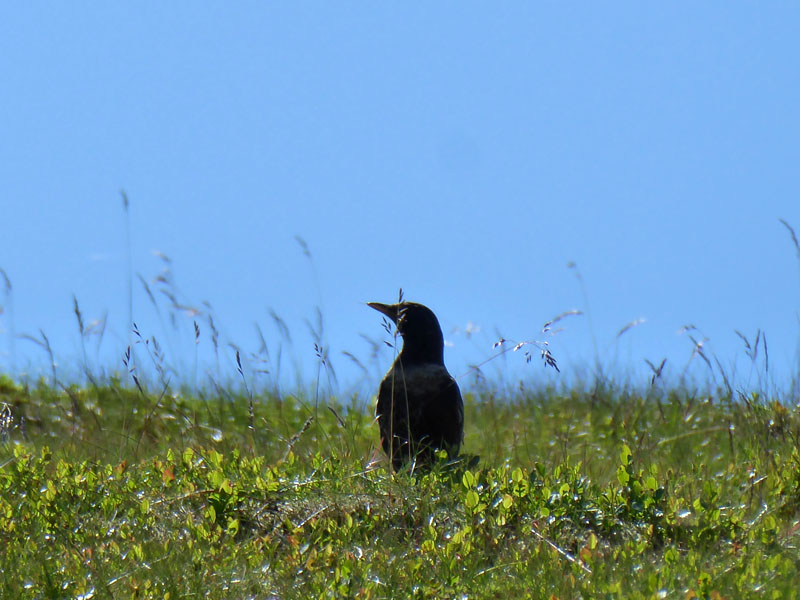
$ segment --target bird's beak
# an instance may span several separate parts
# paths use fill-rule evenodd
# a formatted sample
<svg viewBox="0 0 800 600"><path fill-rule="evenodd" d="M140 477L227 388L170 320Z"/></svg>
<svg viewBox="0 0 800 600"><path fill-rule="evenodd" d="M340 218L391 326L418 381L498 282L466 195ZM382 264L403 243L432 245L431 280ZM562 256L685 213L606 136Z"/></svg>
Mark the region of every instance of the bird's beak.
<svg viewBox="0 0 800 600"><path fill-rule="evenodd" d="M396 323L398 318L398 309L397 305L390 305L374 302L368 302L367 305L372 308L383 314L389 318Z"/></svg>

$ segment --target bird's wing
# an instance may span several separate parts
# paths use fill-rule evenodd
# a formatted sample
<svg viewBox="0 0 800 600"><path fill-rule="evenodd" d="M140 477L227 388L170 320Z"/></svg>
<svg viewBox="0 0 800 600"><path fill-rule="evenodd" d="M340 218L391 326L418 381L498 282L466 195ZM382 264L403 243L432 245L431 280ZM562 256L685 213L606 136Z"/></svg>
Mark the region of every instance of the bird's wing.
<svg viewBox="0 0 800 600"><path fill-rule="evenodd" d="M460 390L455 380L448 373L446 378L442 377L436 393L432 395L430 401L424 404L424 419L434 428L434 432L443 439L448 446L460 446L463 436L464 408Z"/></svg>
<svg viewBox="0 0 800 600"><path fill-rule="evenodd" d="M463 429L463 401L457 384L442 365L427 365L395 372L394 383L394 397L392 398L392 377L387 377L381 385L378 404L378 413L388 415L394 402L395 425L395 435L403 435L409 421L418 439L428 438L438 445L440 439L450 446L460 446ZM388 418L385 424L388 430Z"/></svg>

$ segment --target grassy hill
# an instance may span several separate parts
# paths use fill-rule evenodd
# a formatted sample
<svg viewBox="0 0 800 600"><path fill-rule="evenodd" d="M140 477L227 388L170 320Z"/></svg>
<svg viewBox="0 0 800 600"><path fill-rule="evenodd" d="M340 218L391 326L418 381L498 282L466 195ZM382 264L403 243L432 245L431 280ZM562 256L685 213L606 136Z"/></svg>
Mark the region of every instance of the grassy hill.
<svg viewBox="0 0 800 600"><path fill-rule="evenodd" d="M239 391L231 387L199 392L130 387L112 379L99 385L26 387L1 377L2 439L0 450L0 598L793 598L800 596L800 417L797 398L740 397L658 386L638 391L605 384L560 393L552 390L504 390L484 384L465 390L466 432L464 460L425 472L391 474L377 448L377 428L363 399L338 399Z"/></svg>

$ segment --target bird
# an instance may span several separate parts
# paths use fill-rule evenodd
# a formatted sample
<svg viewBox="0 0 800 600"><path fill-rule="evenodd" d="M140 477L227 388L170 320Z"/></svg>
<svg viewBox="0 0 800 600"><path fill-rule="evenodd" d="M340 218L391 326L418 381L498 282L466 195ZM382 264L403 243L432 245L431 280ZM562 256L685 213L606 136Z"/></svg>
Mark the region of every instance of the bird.
<svg viewBox="0 0 800 600"><path fill-rule="evenodd" d="M455 380L446 369L444 362L444 340L440 325L433 311L420 303L401 301L394 304L371 302L366 304L391 319L403 341L403 346L381 383L378 394L376 412L383 450L388 455L394 470L399 471L407 461L411 461L412 470L418 466L430 464L439 450L445 450L451 459L457 455L463 440L464 410L461 392Z"/></svg>

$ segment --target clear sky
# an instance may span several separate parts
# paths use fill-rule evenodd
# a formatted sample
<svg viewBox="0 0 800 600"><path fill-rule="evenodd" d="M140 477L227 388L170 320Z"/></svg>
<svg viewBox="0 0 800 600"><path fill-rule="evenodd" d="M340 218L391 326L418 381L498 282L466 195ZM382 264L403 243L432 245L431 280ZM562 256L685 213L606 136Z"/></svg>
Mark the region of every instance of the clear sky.
<svg viewBox="0 0 800 600"><path fill-rule="evenodd" d="M447 340L446 361L454 375L491 356L498 334L514 340L549 340L562 375L516 353L486 364L487 374L547 383L585 375L599 355L605 369L645 383L647 364L668 358L665 374L678 378L692 355L693 344L680 327L693 323L695 336L743 388L756 384L765 367L761 348L754 370L735 329L753 342L758 329L767 333L770 378L785 385L798 370L800 263L784 220L800 234L800 5L794 2L440 3L264 2L113 2L81 7L71 3L24 2L0 7L0 265L12 286L0 295L0 369L28 376L48 372L46 353L26 336L47 335L64 378L84 360L71 297L77 298L87 328L107 314L102 339L96 324L84 339L89 363L119 370L128 340L129 297L140 333L159 339L170 363L197 382L214 363L207 300L220 336L221 371L236 377L230 341L241 347L247 370L264 366L251 356L261 347L253 323L260 323L270 355L266 368L285 377L299 369L305 381L314 379L316 359L309 327L318 306L324 321L323 342L342 385L375 385L392 358L387 348L375 360L365 338L384 339L379 316L365 301L392 301L403 287L406 298L427 304L439 315ZM171 309L157 278L166 265L178 304L202 310ZM550 338L540 328L555 315L574 308L585 312L560 321L565 330ZM284 320L293 339L290 346L270 316L270 308ZM147 282L162 309L157 314L138 276ZM617 338L617 331L638 318L646 320ZM709 369L696 359L696 375L706 377ZM343 351L367 365L365 375ZM127 221L120 189L130 201Z"/></svg>

